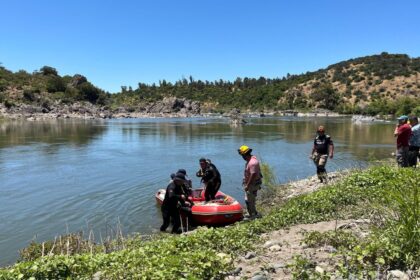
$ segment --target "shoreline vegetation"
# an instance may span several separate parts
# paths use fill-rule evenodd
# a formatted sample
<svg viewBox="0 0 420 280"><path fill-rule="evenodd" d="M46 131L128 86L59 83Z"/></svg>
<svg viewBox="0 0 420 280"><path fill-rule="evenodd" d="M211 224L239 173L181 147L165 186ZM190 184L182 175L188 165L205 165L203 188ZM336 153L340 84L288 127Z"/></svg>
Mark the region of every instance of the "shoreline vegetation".
<svg viewBox="0 0 420 280"><path fill-rule="evenodd" d="M263 217L249 222L240 222L224 228L201 228L178 236L159 234L146 238L139 236L115 239L113 245L107 248L102 245L94 246L84 242L85 250L72 254L67 250L55 252L52 244L33 244L27 248L23 260L12 266L0 269L0 279L194 279L269 279L273 277L280 279L386 279L390 277L416 278L420 276L420 231L419 204L420 175L416 168L399 168L383 162L363 170L349 170L331 173L329 184L318 183L315 177L279 185L273 172L267 165L263 165L264 188L260 196L259 209L263 209Z"/></svg>
<svg viewBox="0 0 420 280"><path fill-rule="evenodd" d="M409 114L420 115L420 105L418 101L420 97L420 58L412 58L404 54L390 54L384 53L352 59L337 63L316 71L274 78L258 77L260 78L238 77L234 81L218 80L214 81L196 80L192 76L173 82L162 80L157 83L147 84L139 82L136 88L122 86L120 91L112 94L101 89L94 85L84 76L80 74L60 76L54 67L45 66L31 73L24 70L13 72L0 65L0 116L11 118L23 118L31 120L50 118L85 118L170 117L204 116L208 114L227 114L235 108L247 114L257 115L282 114L302 116L329 115L352 115L381 116Z"/></svg>

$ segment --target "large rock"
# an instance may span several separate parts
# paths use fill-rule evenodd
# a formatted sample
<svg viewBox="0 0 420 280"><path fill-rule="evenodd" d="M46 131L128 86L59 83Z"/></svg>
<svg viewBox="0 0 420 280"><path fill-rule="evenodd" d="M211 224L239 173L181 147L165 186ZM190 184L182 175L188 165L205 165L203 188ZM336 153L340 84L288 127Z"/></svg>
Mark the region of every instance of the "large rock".
<svg viewBox="0 0 420 280"><path fill-rule="evenodd" d="M191 101L184 98L169 97L165 97L163 100L155 102L146 107L146 113L163 114L168 114L179 113L183 115L191 115L200 114L200 103L196 101Z"/></svg>

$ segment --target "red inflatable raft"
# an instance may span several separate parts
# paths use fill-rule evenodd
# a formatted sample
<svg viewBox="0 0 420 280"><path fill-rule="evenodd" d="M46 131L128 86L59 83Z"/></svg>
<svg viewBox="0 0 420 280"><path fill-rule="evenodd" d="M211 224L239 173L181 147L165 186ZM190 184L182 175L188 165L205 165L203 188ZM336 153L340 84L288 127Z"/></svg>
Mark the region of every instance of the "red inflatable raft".
<svg viewBox="0 0 420 280"><path fill-rule="evenodd" d="M195 189L189 198L194 204L191 209L193 219L196 224L207 225L227 225L243 219L243 209L240 203L234 198L219 191L217 192L215 200L205 202L204 193L203 189ZM155 196L157 203L161 205L164 199L166 191L165 189L159 189Z"/></svg>

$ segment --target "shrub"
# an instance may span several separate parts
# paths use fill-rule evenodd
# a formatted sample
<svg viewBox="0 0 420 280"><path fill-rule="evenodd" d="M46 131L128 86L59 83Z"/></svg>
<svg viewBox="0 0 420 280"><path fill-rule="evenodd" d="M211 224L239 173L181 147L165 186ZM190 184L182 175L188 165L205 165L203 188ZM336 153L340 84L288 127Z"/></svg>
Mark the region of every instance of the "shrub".
<svg viewBox="0 0 420 280"><path fill-rule="evenodd" d="M80 98L81 96L82 100L86 100L92 103L96 103L101 93L101 91L90 83L91 82L86 82L77 87L80 93Z"/></svg>
<svg viewBox="0 0 420 280"><path fill-rule="evenodd" d="M61 92L65 91L66 87L66 86L61 77L57 76L52 76L48 78L48 79L46 87L48 92L51 93L57 92Z"/></svg>
<svg viewBox="0 0 420 280"><path fill-rule="evenodd" d="M32 102L36 100L36 98L35 93L31 90L24 90L23 95L24 99L30 102Z"/></svg>
<svg viewBox="0 0 420 280"><path fill-rule="evenodd" d="M5 99L4 101L4 105L7 106L5 107L9 109L17 105L12 101L8 99Z"/></svg>

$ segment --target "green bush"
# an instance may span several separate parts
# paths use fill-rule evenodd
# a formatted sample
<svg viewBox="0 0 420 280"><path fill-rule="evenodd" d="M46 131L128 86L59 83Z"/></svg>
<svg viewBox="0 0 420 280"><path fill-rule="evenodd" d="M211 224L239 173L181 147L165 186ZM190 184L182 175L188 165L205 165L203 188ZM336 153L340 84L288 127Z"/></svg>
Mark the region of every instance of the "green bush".
<svg viewBox="0 0 420 280"><path fill-rule="evenodd" d="M7 99L5 99L4 102L5 107L9 109L17 105L11 100Z"/></svg>
<svg viewBox="0 0 420 280"><path fill-rule="evenodd" d="M78 87L79 93L80 91L80 96L82 100L86 100L92 103L96 103L96 102L100 96L101 92L99 89L94 86L89 82L84 82L86 83L83 83L79 86Z"/></svg>
<svg viewBox="0 0 420 280"><path fill-rule="evenodd" d="M50 78L49 76L47 83L46 88L49 93L59 92L63 92L66 90L66 86L64 82L61 77L57 76L51 76Z"/></svg>
<svg viewBox="0 0 420 280"><path fill-rule="evenodd" d="M23 95L24 99L30 102L32 102L36 100L36 98L35 93L31 90L24 90Z"/></svg>

